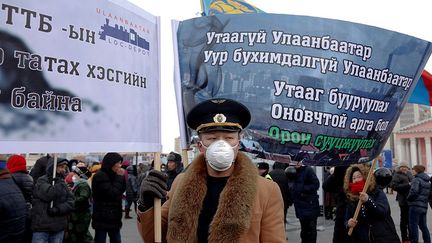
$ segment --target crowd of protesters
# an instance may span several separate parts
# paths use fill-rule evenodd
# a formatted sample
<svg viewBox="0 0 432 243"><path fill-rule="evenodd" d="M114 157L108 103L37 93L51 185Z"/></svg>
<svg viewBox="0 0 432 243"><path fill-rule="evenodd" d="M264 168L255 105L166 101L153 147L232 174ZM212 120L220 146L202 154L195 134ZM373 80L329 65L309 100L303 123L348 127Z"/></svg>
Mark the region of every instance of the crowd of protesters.
<svg viewBox="0 0 432 243"><path fill-rule="evenodd" d="M79 159L73 159L57 158L57 162L49 155L43 156L37 160L30 172L27 169L27 163L25 157L20 155L0 156L0 243L46 243L57 243L64 242L69 243L106 242L107 234L112 242L121 242L120 229L122 225L123 210L125 220L133 217L129 214L134 201L136 213L136 199L139 187L137 183L137 178L146 174L146 167L140 164L140 166L130 165L128 161L123 161L123 157L117 153L107 153L100 162L89 164ZM90 232L91 226L94 230L94 236Z"/></svg>
<svg viewBox="0 0 432 243"><path fill-rule="evenodd" d="M122 220L136 217L137 207L137 200L140 196L140 184L148 175L152 168L132 165L117 153L107 153L100 163L96 162L90 165L80 160L70 160L58 158L55 164L54 159L48 155L38 159L30 174L27 170L25 158L19 154L6 157L0 154L0 222L1 228L0 242L105 242L108 236L111 242L121 242L120 230L122 226ZM429 205L432 207L431 179L425 172L425 167L417 164L411 169L407 163L400 163L393 173L387 169L376 170L365 193L363 191L369 168L368 164L358 164L326 168L322 186L324 190L326 205L323 213L326 218L334 220L333 243L358 242L364 243L383 242L419 242L419 228L424 243L431 242L426 220L426 215ZM320 184L314 169L299 162L288 164L275 162L271 170L269 164L262 162L257 164L257 171L259 175L278 184L284 203L284 216L286 224L288 207L293 206L301 227L301 242L317 242L317 219L321 214L318 199L318 192ZM166 176L166 190L169 191L176 177L185 170L179 154L172 152L167 157L167 162L164 172ZM387 186L395 191L399 207L400 217L400 236L396 231L387 197L384 190ZM353 215L359 201L362 203L358 217L354 219ZM349 228L353 228L353 235L348 235ZM91 226L94 230L94 236L90 232Z"/></svg>

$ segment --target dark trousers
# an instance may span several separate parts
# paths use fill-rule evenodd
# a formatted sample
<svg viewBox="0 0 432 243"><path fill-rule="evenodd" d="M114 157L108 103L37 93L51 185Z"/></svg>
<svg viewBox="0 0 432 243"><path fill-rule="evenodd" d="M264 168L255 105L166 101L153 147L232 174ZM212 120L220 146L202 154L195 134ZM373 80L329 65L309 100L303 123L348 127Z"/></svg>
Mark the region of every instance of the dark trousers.
<svg viewBox="0 0 432 243"><path fill-rule="evenodd" d="M411 243L417 243L419 238L418 231L419 227L421 231L422 232L423 240L424 243L431 243L431 241L429 231L427 227L426 218L427 209L420 208L413 206L409 208L409 221L410 239Z"/></svg>
<svg viewBox="0 0 432 243"><path fill-rule="evenodd" d="M405 241L409 240L408 225L408 221L409 209L408 205L403 205L405 206L400 206L400 225L401 237L403 241Z"/></svg>
<svg viewBox="0 0 432 243"><path fill-rule="evenodd" d="M100 230L95 229L95 232L94 243L106 243L106 237L108 233L108 235L110 239L110 243L121 243L121 239L120 230L121 229L108 231Z"/></svg>
<svg viewBox="0 0 432 243"><path fill-rule="evenodd" d="M301 234L300 232L301 239L301 243L316 243L317 237L317 218L314 218L310 219L300 219L301 229Z"/></svg>

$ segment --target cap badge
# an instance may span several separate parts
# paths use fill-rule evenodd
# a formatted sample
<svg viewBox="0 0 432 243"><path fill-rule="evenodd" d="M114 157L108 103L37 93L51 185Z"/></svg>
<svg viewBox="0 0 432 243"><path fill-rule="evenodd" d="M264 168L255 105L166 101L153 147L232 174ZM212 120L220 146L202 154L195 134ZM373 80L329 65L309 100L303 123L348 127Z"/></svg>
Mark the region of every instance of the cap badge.
<svg viewBox="0 0 432 243"><path fill-rule="evenodd" d="M216 123L222 123L226 122L226 116L222 114L217 114L213 117L213 121Z"/></svg>

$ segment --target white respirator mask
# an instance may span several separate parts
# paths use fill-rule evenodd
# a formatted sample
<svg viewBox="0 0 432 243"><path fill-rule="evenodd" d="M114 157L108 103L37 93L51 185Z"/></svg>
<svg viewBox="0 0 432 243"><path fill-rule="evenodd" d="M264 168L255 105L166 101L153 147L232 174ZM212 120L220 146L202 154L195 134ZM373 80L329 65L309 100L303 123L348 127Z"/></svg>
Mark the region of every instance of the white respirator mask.
<svg viewBox="0 0 432 243"><path fill-rule="evenodd" d="M207 162L211 168L217 171L224 171L228 170L231 166L233 164L235 155L234 150L238 145L238 144L232 147L230 144L223 140L219 140L214 142L209 146L207 147L201 142L202 146L207 149L206 150L205 156Z"/></svg>

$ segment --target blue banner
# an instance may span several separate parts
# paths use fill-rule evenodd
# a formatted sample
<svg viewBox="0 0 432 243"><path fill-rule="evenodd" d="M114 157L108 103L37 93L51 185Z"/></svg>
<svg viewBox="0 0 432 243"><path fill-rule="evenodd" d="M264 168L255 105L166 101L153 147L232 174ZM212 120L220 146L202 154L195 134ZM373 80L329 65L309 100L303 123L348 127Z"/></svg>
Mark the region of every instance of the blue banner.
<svg viewBox="0 0 432 243"><path fill-rule="evenodd" d="M177 38L183 109L184 115L196 104L204 100L217 97L234 99L246 105L252 113L252 121L245 133L241 149L261 158L284 162L297 161L313 165L337 165L370 161L380 153L397 120L431 53L431 43L403 34L371 26L336 20L311 17L260 13L243 15L217 15L186 20L179 23ZM189 130L187 140L191 141L191 134Z"/></svg>

